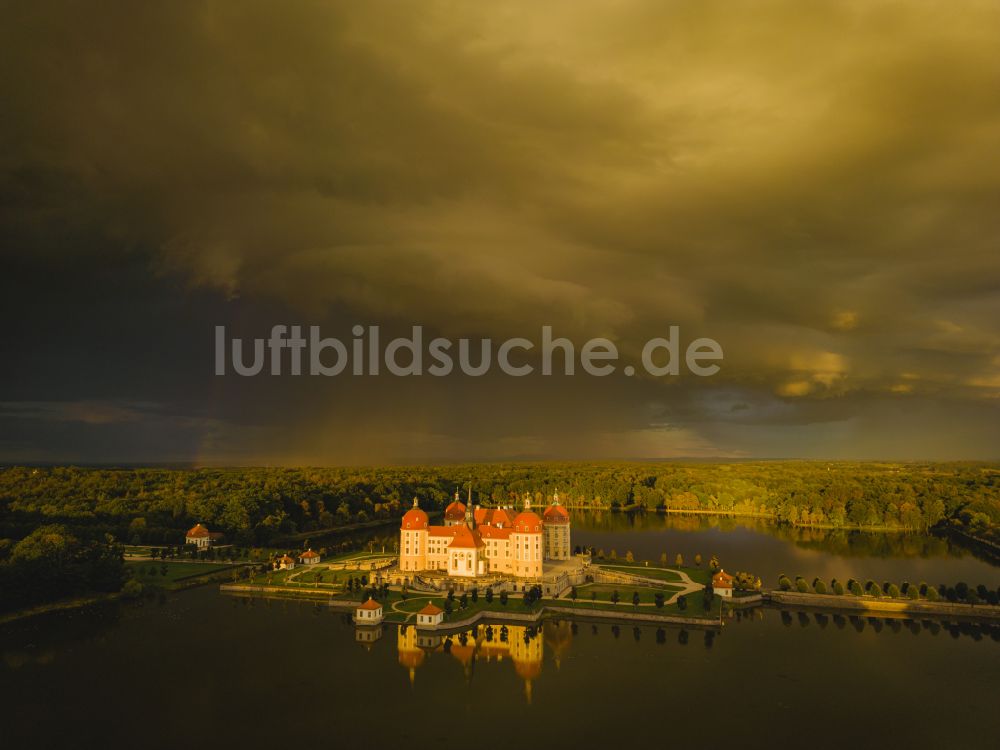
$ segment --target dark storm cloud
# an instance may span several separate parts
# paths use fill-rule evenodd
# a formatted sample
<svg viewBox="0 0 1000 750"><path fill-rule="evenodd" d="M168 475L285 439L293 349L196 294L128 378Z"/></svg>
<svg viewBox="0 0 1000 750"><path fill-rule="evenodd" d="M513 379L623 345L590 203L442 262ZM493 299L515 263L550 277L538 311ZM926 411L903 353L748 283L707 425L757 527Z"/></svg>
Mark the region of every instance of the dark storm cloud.
<svg viewBox="0 0 1000 750"><path fill-rule="evenodd" d="M169 454L207 460L312 461L496 456L837 455L993 456L1000 394L1000 213L1000 8L993 2L956 3L632 2L546 3L224 3L114 4L99 14L76 2L4 5L0 187L7 315L20 325L5 343L5 403L26 403L15 417L20 440L9 456L45 451L46 404L62 400L70 414L101 404L155 403L115 429L154 432L165 414L183 423L169 433ZM633 358L645 340L679 323L687 336L712 335L727 350L723 374L704 382L487 380L331 382L211 380L210 326L220 322L257 336L272 322L320 323L343 335L358 320L402 329L417 323L447 335L536 336L543 323L579 340L607 334Z"/></svg>

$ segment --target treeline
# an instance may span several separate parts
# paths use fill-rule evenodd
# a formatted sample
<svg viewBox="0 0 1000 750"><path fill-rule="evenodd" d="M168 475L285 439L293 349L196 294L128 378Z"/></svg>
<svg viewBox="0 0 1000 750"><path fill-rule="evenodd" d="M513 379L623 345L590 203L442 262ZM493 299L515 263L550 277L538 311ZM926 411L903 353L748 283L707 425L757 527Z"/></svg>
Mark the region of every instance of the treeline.
<svg viewBox="0 0 1000 750"><path fill-rule="evenodd" d="M280 536L329 530L373 520L399 518L416 495L426 510L442 509L457 488L465 499L470 482L474 504L521 504L527 492L536 505L548 502L557 490L564 504L596 509L704 511L761 516L797 527L925 530L946 520L985 539L995 538L1000 524L1000 467L986 464L773 462L722 463L615 463L490 464L440 467L201 469L197 470L54 468L11 467L0 470L0 537L21 538L40 524L56 522L112 535L119 541L140 544L182 544L184 530L199 521L227 535L227 541L244 546L264 545Z"/></svg>
<svg viewBox="0 0 1000 750"><path fill-rule="evenodd" d="M118 592L126 579L122 548L111 539L81 539L63 525L46 525L36 529L16 544L0 539L0 611L8 611L77 595L99 592Z"/></svg>
<svg viewBox="0 0 1000 750"><path fill-rule="evenodd" d="M810 581L798 575L794 580L785 575L780 575L778 581L779 590L806 593L863 596L876 598L908 599L913 601L924 600L933 602L942 601L953 603L979 604L984 603L992 605L1000 604L1000 589L991 589L982 584L972 587L963 581L953 585L941 584L936 587L923 582L916 584L905 582L898 585L893 582L885 581L880 584L871 579L864 582L851 578L844 583L835 578L828 583L819 577Z"/></svg>

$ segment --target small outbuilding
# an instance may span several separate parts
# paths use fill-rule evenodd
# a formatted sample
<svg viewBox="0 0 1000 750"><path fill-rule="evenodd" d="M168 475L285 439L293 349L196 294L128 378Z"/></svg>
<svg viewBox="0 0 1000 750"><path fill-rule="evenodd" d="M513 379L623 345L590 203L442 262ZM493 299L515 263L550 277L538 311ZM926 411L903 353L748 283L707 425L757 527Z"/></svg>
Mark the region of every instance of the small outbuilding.
<svg viewBox="0 0 1000 750"><path fill-rule="evenodd" d="M434 627L439 625L443 622L444 616L444 610L438 607L429 601L417 614L417 627Z"/></svg>
<svg viewBox="0 0 1000 750"><path fill-rule="evenodd" d="M733 594L734 577L728 574L721 568L712 578L712 586L715 593L725 598L731 598Z"/></svg>
<svg viewBox="0 0 1000 750"><path fill-rule="evenodd" d="M290 570L294 568L296 563L294 559L287 555L283 555L276 560L277 569L282 570Z"/></svg>
<svg viewBox="0 0 1000 750"><path fill-rule="evenodd" d="M299 562L305 565L310 565L319 563L321 558L320 554L314 551L311 548L299 555Z"/></svg>
<svg viewBox="0 0 1000 750"><path fill-rule="evenodd" d="M373 625L381 623L383 619L383 609L382 605L370 597L368 600L356 608L354 618L356 624L361 625Z"/></svg>
<svg viewBox="0 0 1000 750"><path fill-rule="evenodd" d="M211 534L206 526L198 522L195 526L188 530L185 536L185 543L189 545L193 545L199 548L207 548L211 543Z"/></svg>

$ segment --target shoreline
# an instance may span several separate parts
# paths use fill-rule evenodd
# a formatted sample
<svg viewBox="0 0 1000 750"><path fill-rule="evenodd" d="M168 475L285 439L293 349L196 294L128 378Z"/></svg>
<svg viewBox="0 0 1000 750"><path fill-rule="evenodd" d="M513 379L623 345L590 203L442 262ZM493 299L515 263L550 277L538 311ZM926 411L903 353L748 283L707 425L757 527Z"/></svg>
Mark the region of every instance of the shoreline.
<svg viewBox="0 0 1000 750"><path fill-rule="evenodd" d="M119 600L122 596L121 592L112 592L114 593L97 594L52 602L14 611L0 615L0 626L8 623L54 612L67 611L92 605Z"/></svg>
<svg viewBox="0 0 1000 750"><path fill-rule="evenodd" d="M956 616L972 619L981 619L1000 622L1000 606L985 604L963 604L944 601L932 602L925 600L894 599L863 597L851 595L822 594L775 590L761 592L764 603L778 607L809 607L855 613L869 613L907 615L930 615L938 617L951 617Z"/></svg>
<svg viewBox="0 0 1000 750"><path fill-rule="evenodd" d="M1000 622L1000 606L984 604L975 605L921 600L874 598L849 595L819 594L765 589L761 594L722 599L722 607L741 610L764 606L783 608L809 607L832 611L881 615L956 617ZM572 616L636 622L686 624L710 624L718 621L714 618L688 617L626 610L627 604L622 604L620 609L596 608L588 604L572 605L545 600L537 612L521 613L482 609L464 620L446 622L434 627L419 626L420 630L439 632L468 627L484 619L536 623L548 613ZM332 609L351 611L362 603L358 601L331 598L330 593L318 590L295 591L281 587L240 584L222 584L219 591L237 594L261 595L278 599L299 599L316 603L323 602ZM391 624L407 624L386 619Z"/></svg>
<svg viewBox="0 0 1000 750"><path fill-rule="evenodd" d="M17 620L59 611L67 611L96 604L124 599L123 593L120 591L101 594L94 594L51 602L17 610L0 615L0 626ZM148 583L143 584L143 590L139 597L155 592L172 593L207 585L218 582L224 575L228 575L229 571L225 570L207 574L198 574L189 578L182 579L170 586L152 585Z"/></svg>
<svg viewBox="0 0 1000 750"><path fill-rule="evenodd" d="M719 621L717 617L695 617L628 611L623 608L631 605L622 604L619 610L592 608L590 604L572 605L543 603L536 612L506 612L502 610L481 609L465 619L446 622L433 626L384 619L379 625L385 624L414 627L421 631L440 633L465 630L483 620L501 623L508 622L533 625L550 616L568 616L583 619L616 620L622 622L635 622L688 625L694 627L718 627ZM287 599L298 599L318 603L324 600L329 608L346 612L350 612L360 606L362 602L324 597L316 595L324 592L310 591L297 592L278 587L255 586L235 584L222 584L219 591L234 594L265 594L264 598Z"/></svg>

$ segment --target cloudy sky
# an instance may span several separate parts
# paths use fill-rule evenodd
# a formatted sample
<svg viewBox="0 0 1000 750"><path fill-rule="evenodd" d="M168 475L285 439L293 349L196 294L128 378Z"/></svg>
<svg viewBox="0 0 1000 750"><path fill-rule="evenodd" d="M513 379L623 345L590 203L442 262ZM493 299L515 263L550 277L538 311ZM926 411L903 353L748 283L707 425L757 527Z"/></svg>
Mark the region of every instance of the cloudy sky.
<svg viewBox="0 0 1000 750"><path fill-rule="evenodd" d="M803 457L842 458L1000 458L1000 6L995 2L737 2L197 2L88 4L44 2L1 4L0 305L7 328L0 346L0 460L322 464L521 458ZM213 327L224 324L233 335L265 336L273 323L321 325L325 334L349 339L353 324L382 325L384 337L420 324L432 335L539 339L542 324L578 342L606 335L633 361L644 341L680 325L683 341L710 335L725 349L722 371L714 377L259 377L213 376Z"/></svg>

